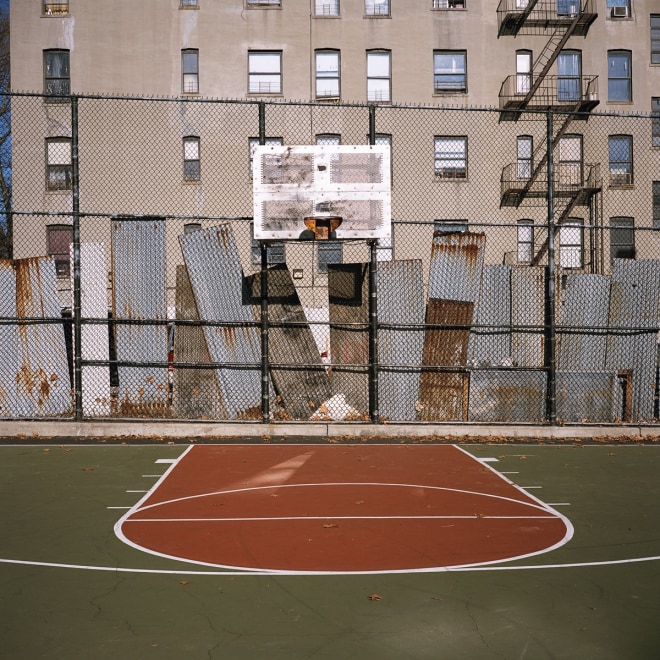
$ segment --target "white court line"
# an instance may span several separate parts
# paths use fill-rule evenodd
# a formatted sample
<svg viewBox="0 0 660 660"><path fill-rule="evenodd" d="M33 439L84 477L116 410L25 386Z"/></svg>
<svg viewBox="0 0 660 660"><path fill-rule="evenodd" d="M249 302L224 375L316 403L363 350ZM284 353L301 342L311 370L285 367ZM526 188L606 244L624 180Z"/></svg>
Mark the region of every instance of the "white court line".
<svg viewBox="0 0 660 660"><path fill-rule="evenodd" d="M131 508L130 506L107 506L106 508L110 510L127 510Z"/></svg>
<svg viewBox="0 0 660 660"><path fill-rule="evenodd" d="M475 514L466 516L456 515L410 515L404 516L400 515L382 516L298 516L264 517L190 518L129 518L123 523L162 522L229 522L238 521L242 522L285 521L308 520L312 521L319 520L436 520L477 520L481 519L492 520L520 520L543 519L547 520L558 519L557 515L519 516L493 516Z"/></svg>
<svg viewBox="0 0 660 660"><path fill-rule="evenodd" d="M175 459L166 458L168 459L158 459L154 462L157 464L171 464L175 463L179 459L173 458Z"/></svg>
<svg viewBox="0 0 660 660"><path fill-rule="evenodd" d="M127 490L124 492L129 493L146 493L150 491L146 490Z"/></svg>
<svg viewBox="0 0 660 660"><path fill-rule="evenodd" d="M140 476L142 476L142 478L156 478L160 479L160 478L165 475L162 474L145 474Z"/></svg>
<svg viewBox="0 0 660 660"><path fill-rule="evenodd" d="M500 460L494 457L483 457L481 458L477 458L478 461L486 463L497 462Z"/></svg>
<svg viewBox="0 0 660 660"><path fill-rule="evenodd" d="M518 486L521 488L525 490L534 489L541 489L544 487L540 486Z"/></svg>

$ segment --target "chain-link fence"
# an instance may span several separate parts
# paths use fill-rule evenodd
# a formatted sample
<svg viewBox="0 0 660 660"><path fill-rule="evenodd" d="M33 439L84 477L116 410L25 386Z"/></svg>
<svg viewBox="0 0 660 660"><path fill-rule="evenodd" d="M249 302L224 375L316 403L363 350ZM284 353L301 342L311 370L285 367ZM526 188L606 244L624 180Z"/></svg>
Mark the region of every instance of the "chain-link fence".
<svg viewBox="0 0 660 660"><path fill-rule="evenodd" d="M0 262L0 418L151 418L276 421L317 420L439 422L658 423L658 333L660 322L660 119L650 116L502 112L491 109L171 99L63 97L12 95L13 208L1 221L4 233L13 232L13 258ZM252 154L258 144L307 145L381 144L391 148L392 234L390 239L254 241L252 230L253 203Z"/></svg>

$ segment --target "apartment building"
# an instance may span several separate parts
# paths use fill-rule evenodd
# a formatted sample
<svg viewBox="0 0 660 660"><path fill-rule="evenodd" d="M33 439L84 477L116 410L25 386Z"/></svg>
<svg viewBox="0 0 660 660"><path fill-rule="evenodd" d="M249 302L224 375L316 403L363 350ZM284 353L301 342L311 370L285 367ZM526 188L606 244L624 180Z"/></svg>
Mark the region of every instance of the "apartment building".
<svg viewBox="0 0 660 660"><path fill-rule="evenodd" d="M109 241L109 219L123 216L161 216L170 219L175 235L219 219L251 217L250 149L260 141L288 144L385 143L392 147L394 242L383 246L385 258L419 258L435 228L498 225L486 256L491 263L547 263L549 239L541 228L547 222L550 187L561 267L582 272L607 272L614 256L646 258L658 255L658 245L640 230L660 227L660 8L655 0L500 0L499 4L462 0L119 0L111 3L27 0L11 3L12 89L46 95L14 99L14 208L16 212L13 255L53 254L64 283L69 276L68 250L73 202L92 218L81 225L81 239ZM343 259L340 245L317 247L312 268L302 267L307 257L287 244L287 259L300 265L302 289L323 283L324 263ZM77 107L80 166L79 199L73 200L71 95L83 97ZM247 223L237 223L247 269L258 267ZM259 126L259 102L266 102L266 128ZM367 110L375 107L376 125L369 130ZM281 259L280 246L272 246L272 259ZM173 288L175 258L167 279ZM545 110L555 110L549 129ZM212 106L212 99L236 102Z"/></svg>

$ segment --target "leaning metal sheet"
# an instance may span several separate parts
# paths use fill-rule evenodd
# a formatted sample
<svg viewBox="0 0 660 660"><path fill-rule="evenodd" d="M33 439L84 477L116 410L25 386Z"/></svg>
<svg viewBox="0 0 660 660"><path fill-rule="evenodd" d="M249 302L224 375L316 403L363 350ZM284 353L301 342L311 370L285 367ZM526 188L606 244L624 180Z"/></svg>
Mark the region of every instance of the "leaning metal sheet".
<svg viewBox="0 0 660 660"><path fill-rule="evenodd" d="M520 266L511 268L511 303L513 332L512 339L512 356L514 366L525 367L541 367L544 363L545 288L545 267Z"/></svg>
<svg viewBox="0 0 660 660"><path fill-rule="evenodd" d="M18 325L20 363L19 370L14 374L17 384L18 396L17 403L21 415L38 417L70 414L72 410L72 400L65 338L57 287L57 278L54 260L49 256L14 260L14 268L16 276L16 308L18 318L33 319L36 321ZM52 322L40 323L35 319L44 319Z"/></svg>
<svg viewBox="0 0 660 660"><path fill-rule="evenodd" d="M0 417L15 417L24 414L22 404L19 398L19 393L16 376L20 372L21 356L19 348L19 337L16 323L0 323L0 346L2 350L2 360L0 364ZM0 260L0 318L11 319L16 318L16 279L12 262L8 260Z"/></svg>
<svg viewBox="0 0 660 660"><path fill-rule="evenodd" d="M560 371L556 373L557 391L556 401L557 419L562 422L584 422L610 423L621 421L623 409L622 393L616 371L602 372L591 371L573 372Z"/></svg>
<svg viewBox="0 0 660 660"><path fill-rule="evenodd" d="M474 325L471 331L468 348L468 364L475 367L484 366L511 366L511 267L503 265L488 265L483 267L482 283L478 302L475 311Z"/></svg>
<svg viewBox="0 0 660 660"><path fill-rule="evenodd" d="M658 327L660 323L660 260L632 260L616 259L612 276L610 311L610 331L607 344L607 369L632 370L632 383L633 389L631 417L632 421L643 421L652 419L654 414L656 360Z"/></svg>
<svg viewBox="0 0 660 660"><path fill-rule="evenodd" d="M395 420L415 420L417 415L416 406L419 394L419 385L424 337L424 304L421 260L404 261L384 261L378 263L377 280L379 329L378 338L379 384L379 414L382 419Z"/></svg>
<svg viewBox="0 0 660 660"><path fill-rule="evenodd" d="M255 419L260 416L261 394L261 351L260 338L252 306L243 299L244 277L235 239L230 224L226 223L217 227L196 231L179 237L180 242L201 320L219 324L203 327L209 351L213 362L221 364L216 371L225 406L229 419Z"/></svg>
<svg viewBox="0 0 660 660"><path fill-rule="evenodd" d="M559 318L558 370L574 372L599 372L604 370L606 346L610 288L610 277L594 274L572 274L567 277L564 299Z"/></svg>
<svg viewBox="0 0 660 660"><path fill-rule="evenodd" d="M165 221L160 219L134 220L127 219L112 221L113 305L114 320L129 322L117 323L115 331L117 358L120 362L167 362L167 328L163 321L167 320L165 256ZM118 404L121 413L130 416L147 412L151 414L164 414L168 404L168 367L142 366L118 366L119 381Z"/></svg>

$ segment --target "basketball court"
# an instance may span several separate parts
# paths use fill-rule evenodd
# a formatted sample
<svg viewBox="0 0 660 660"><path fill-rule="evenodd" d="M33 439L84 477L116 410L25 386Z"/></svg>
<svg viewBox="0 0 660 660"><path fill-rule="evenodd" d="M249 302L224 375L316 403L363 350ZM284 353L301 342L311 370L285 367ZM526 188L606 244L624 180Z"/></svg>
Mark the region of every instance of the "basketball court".
<svg viewBox="0 0 660 660"><path fill-rule="evenodd" d="M3 658L353 658L655 658L660 647L660 566L659 447L655 445L451 445L400 440L386 443L297 440L243 444L25 444L0 447L0 509L4 523L0 546L0 583L3 595L0 629Z"/></svg>

